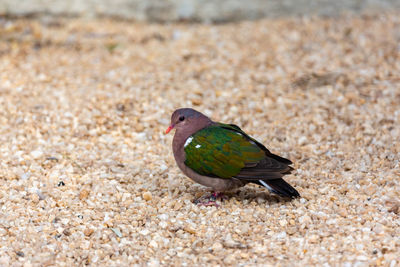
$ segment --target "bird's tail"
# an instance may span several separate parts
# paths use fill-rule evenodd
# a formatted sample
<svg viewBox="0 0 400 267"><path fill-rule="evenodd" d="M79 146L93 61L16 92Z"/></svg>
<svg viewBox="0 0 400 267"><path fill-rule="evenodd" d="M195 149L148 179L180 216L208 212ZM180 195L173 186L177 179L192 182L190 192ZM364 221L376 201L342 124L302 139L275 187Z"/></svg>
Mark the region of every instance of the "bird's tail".
<svg viewBox="0 0 400 267"><path fill-rule="evenodd" d="M283 197L289 197L293 198L300 197L300 195L297 190L290 185L284 180L281 177L280 179L264 180L259 180L259 183L264 186L272 192L279 195Z"/></svg>

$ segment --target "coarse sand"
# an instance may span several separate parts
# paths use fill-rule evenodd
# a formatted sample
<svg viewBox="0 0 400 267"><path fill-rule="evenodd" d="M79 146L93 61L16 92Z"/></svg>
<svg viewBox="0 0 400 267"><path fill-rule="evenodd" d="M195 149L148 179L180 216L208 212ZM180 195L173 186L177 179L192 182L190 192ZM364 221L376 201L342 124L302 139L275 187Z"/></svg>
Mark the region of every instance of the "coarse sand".
<svg viewBox="0 0 400 267"><path fill-rule="evenodd" d="M144 24L125 21L53 18L33 19L0 19L0 266L66 266L81 265L104 266L312 266L399 266L400 260L400 13L370 15L345 15L333 18L286 18L218 25L184 24ZM209 190L186 178L176 167L171 148L172 134L164 134L173 110L180 107L193 107L218 121L237 124L275 153L293 160L296 171L285 179L300 192L302 198L289 201L270 194L265 188L250 185L228 193L229 199L221 203L221 208L195 206L192 201Z"/></svg>

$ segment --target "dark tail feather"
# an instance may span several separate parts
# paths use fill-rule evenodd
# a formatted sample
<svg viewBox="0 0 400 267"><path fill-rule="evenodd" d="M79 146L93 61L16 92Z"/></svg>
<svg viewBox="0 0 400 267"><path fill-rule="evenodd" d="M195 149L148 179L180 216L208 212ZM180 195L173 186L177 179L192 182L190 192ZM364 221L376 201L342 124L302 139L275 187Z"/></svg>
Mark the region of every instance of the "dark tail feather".
<svg viewBox="0 0 400 267"><path fill-rule="evenodd" d="M259 180L260 185L262 185L269 189L270 191L283 197L292 197L290 198L300 197L300 195L297 190L290 185L285 181L282 179L274 179L272 180Z"/></svg>
<svg viewBox="0 0 400 267"><path fill-rule="evenodd" d="M290 160L279 156L271 153L267 155L272 158L273 158L278 161L282 163L284 163L288 165L293 164L291 160L290 162Z"/></svg>

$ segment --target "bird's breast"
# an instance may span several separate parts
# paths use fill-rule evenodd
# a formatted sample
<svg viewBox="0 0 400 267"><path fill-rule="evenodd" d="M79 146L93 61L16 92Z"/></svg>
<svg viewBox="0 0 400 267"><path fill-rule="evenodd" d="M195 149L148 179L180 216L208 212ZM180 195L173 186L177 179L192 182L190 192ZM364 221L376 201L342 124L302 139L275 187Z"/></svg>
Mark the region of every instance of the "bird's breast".
<svg viewBox="0 0 400 267"><path fill-rule="evenodd" d="M173 151L174 156L177 163L180 168L182 169L182 163L184 166L184 162L186 159L186 155L184 150L185 144L186 143L188 138L180 138L179 136L175 135L172 143Z"/></svg>

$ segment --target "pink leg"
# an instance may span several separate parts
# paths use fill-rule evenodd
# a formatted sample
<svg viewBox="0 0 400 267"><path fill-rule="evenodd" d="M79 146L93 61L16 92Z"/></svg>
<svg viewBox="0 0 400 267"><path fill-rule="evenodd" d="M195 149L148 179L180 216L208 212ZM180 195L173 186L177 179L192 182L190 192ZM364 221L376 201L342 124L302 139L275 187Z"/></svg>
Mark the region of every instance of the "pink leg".
<svg viewBox="0 0 400 267"><path fill-rule="evenodd" d="M213 206L218 207L221 205L217 204L217 200L221 201L228 199L227 195L226 197L222 192L214 192L210 194L208 192L193 202L199 206Z"/></svg>

